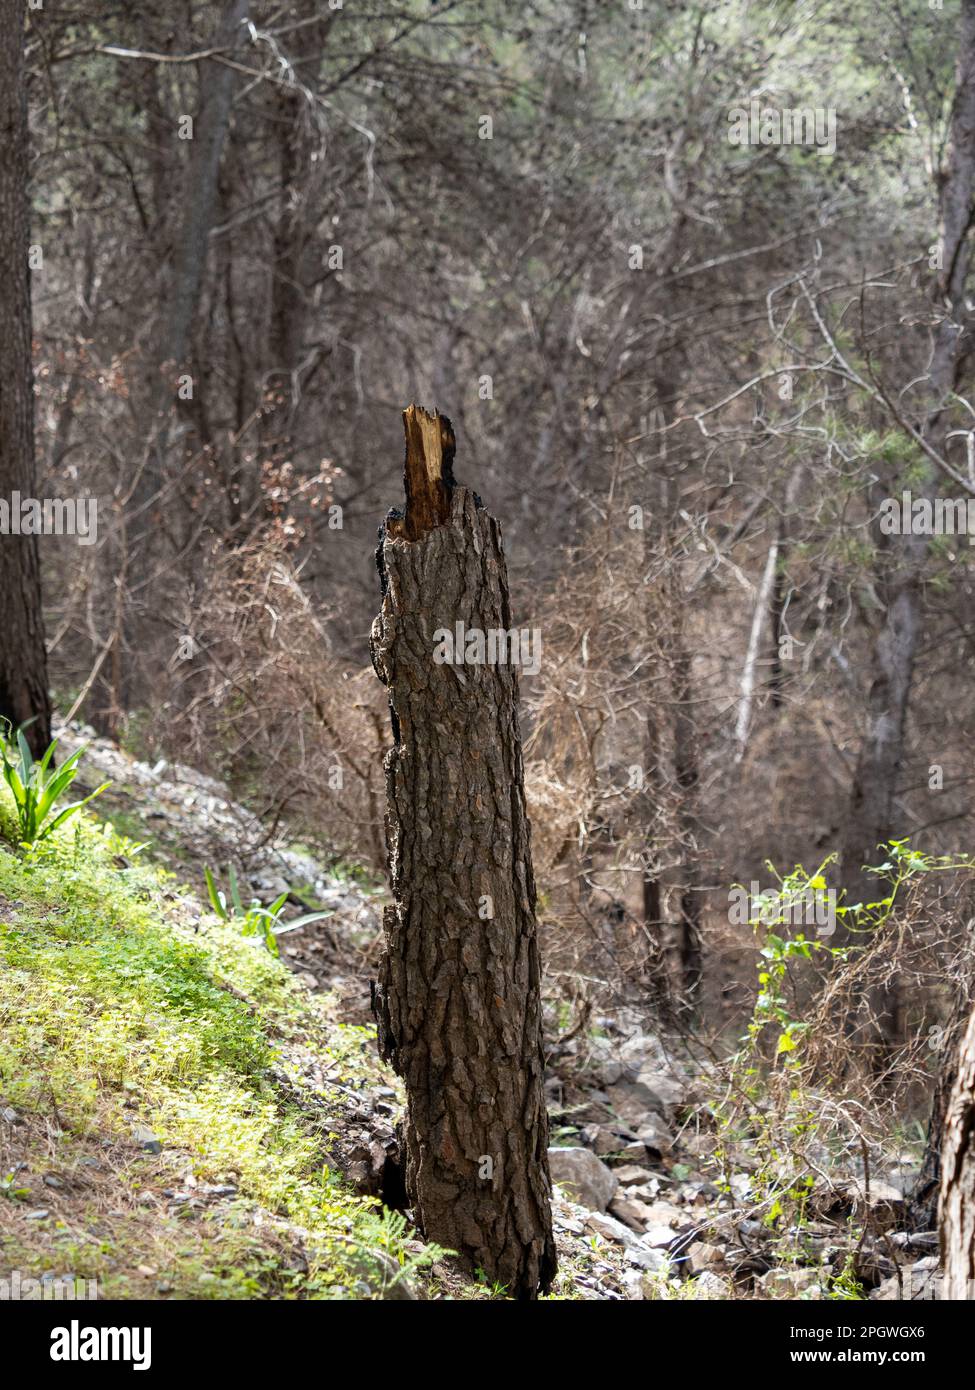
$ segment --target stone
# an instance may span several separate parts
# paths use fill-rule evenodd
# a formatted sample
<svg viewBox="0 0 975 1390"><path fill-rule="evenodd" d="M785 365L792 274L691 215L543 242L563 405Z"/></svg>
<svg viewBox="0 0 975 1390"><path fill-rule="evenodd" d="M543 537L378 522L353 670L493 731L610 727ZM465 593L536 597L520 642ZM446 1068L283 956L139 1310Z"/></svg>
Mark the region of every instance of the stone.
<svg viewBox="0 0 975 1390"><path fill-rule="evenodd" d="M630 1186L643 1183L653 1178L649 1170L635 1165L623 1165L612 1169L621 1186Z"/></svg>
<svg viewBox="0 0 975 1390"><path fill-rule="evenodd" d="M721 1248L702 1241L694 1241L689 1247L686 1254L687 1265L691 1273L698 1274L716 1265L724 1264L724 1252Z"/></svg>
<svg viewBox="0 0 975 1390"><path fill-rule="evenodd" d="M641 1140L637 1139L626 1143L619 1152L620 1157L628 1163L639 1164L647 1160L647 1147Z"/></svg>
<svg viewBox="0 0 975 1390"><path fill-rule="evenodd" d="M732 1281L710 1270L705 1270L692 1281L693 1298L697 1299L712 1300L733 1298L734 1290Z"/></svg>
<svg viewBox="0 0 975 1390"><path fill-rule="evenodd" d="M674 1145L674 1137L663 1118L653 1113L645 1118L638 1128L638 1139L646 1149L661 1157L669 1155Z"/></svg>
<svg viewBox="0 0 975 1390"><path fill-rule="evenodd" d="M154 1154L160 1154L162 1150L162 1143L154 1133L145 1126L135 1125L132 1132L134 1141L145 1151Z"/></svg>
<svg viewBox="0 0 975 1390"><path fill-rule="evenodd" d="M940 1301L942 1297L943 1276L938 1267L937 1256L931 1256L918 1261L913 1265L901 1271L900 1279L895 1275L886 1279L868 1295L871 1300L890 1301Z"/></svg>
<svg viewBox="0 0 975 1390"><path fill-rule="evenodd" d="M583 1138L598 1156L619 1155L624 1142L617 1133L605 1126L594 1125L583 1130Z"/></svg>
<svg viewBox="0 0 975 1390"><path fill-rule="evenodd" d="M643 1087L656 1096L665 1108L678 1107L689 1104L692 1098L692 1085L689 1079L670 1066L649 1065L640 1069L635 1084Z"/></svg>
<svg viewBox="0 0 975 1390"><path fill-rule="evenodd" d="M592 1211L605 1212L615 1194L619 1184L614 1172L590 1150L580 1147L550 1148L548 1154L552 1179L565 1191L572 1201Z"/></svg>
<svg viewBox="0 0 975 1390"><path fill-rule="evenodd" d="M652 1248L661 1249L669 1247L677 1237L675 1230L670 1226L657 1223L651 1223L646 1226L642 1239Z"/></svg>
<svg viewBox="0 0 975 1390"><path fill-rule="evenodd" d="M644 1233L647 1223L647 1214L650 1209L648 1205L638 1200L624 1197L614 1199L609 1208L610 1213L640 1235Z"/></svg>
<svg viewBox="0 0 975 1390"><path fill-rule="evenodd" d="M607 1088L614 1114L626 1125L633 1128L639 1138L641 1129L647 1125L650 1115L655 1113L662 1116L664 1108L664 1102L658 1094L639 1081L622 1081Z"/></svg>
<svg viewBox="0 0 975 1390"><path fill-rule="evenodd" d="M648 1211L648 1221L653 1224L677 1227L687 1214L675 1205L663 1200L657 1200L649 1204Z"/></svg>
<svg viewBox="0 0 975 1390"><path fill-rule="evenodd" d="M669 1261L663 1252L650 1248L623 1223L608 1215L593 1212L587 1215L586 1228L605 1239L624 1246L624 1257L630 1262L645 1270L658 1273L669 1270Z"/></svg>
<svg viewBox="0 0 975 1390"><path fill-rule="evenodd" d="M790 1269L776 1268L765 1273L758 1282L770 1298L790 1300L811 1296L812 1292L821 1293L820 1285L823 1278L823 1272L815 1268L800 1268Z"/></svg>

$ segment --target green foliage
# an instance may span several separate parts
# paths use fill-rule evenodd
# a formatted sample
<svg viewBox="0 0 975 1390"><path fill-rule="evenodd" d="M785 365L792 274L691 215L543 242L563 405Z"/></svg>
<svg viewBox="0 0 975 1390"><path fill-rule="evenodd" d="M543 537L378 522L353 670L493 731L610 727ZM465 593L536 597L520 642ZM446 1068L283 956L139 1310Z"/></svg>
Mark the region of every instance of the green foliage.
<svg viewBox="0 0 975 1390"><path fill-rule="evenodd" d="M40 1223L22 1238L0 1233L0 1250L10 1265L99 1278L102 1297L159 1296L137 1267L153 1267L167 1293L192 1298L377 1298L444 1253L433 1246L408 1251L405 1223L350 1191L327 1163L321 1133L279 1084L282 1073L299 1075L305 1048L348 1075L380 1080L372 1033L330 1023L323 1000L308 997L280 962L263 951L241 951L237 919L201 917L164 871L142 860L132 863L133 842L81 814L70 836L51 835L20 856L0 848L0 1095L22 1115L21 1144L37 1141L25 1174L0 1169L0 1200L38 1203L28 1176L59 1163L68 1170L87 1154L126 1145L126 1163L112 1173L111 1202L87 1209L80 1197L71 1224ZM238 1197L204 1212L193 1224L165 1218L158 1189L180 1186L188 1169L196 1182L233 1183ZM131 1133L135 1122L159 1137L162 1155L133 1157ZM326 1118L326 1098L315 1092L309 1107Z"/></svg>
<svg viewBox="0 0 975 1390"><path fill-rule="evenodd" d="M817 963L840 965L860 953L887 924L909 885L927 874L971 868L969 857L930 856L914 848L907 839L887 842L884 862L868 870L879 882L876 899L851 905L831 897L826 873L836 856L830 855L812 875L801 866L781 877L770 863L766 866L776 879L776 887L754 900L750 924L756 932L759 958L758 987L751 1017L725 1075L725 1089L715 1108L718 1124L715 1159L721 1170L720 1187L729 1195L746 1186L757 1215L802 1257L802 1245L810 1204L824 1173L822 1152L832 1144L831 1123L823 1115L841 1110L806 1072L804 1051L811 1025L801 1014L810 1004L795 971ZM826 931L812 937L795 927L797 905L806 913L827 901L843 929L843 945L833 946ZM831 1278L829 1298L849 1299L863 1296L851 1268ZM747 1154L746 1171L735 1174L736 1165ZM805 986L813 984L814 974L806 970Z"/></svg>
<svg viewBox="0 0 975 1390"><path fill-rule="evenodd" d="M277 937L300 928L312 922L332 916L332 912L321 910L304 914L280 925L278 919L290 894L287 889L267 908L254 898L246 907L241 898L237 876L233 866L228 864L227 873L229 896L219 889L210 867L206 867L204 871L209 899L214 912L222 921L236 924L244 936L261 936L265 946L274 955L278 954Z"/></svg>
<svg viewBox="0 0 975 1390"><path fill-rule="evenodd" d="M9 721L0 725L0 771L14 799L20 842L28 847L46 838L109 786L107 781L85 798L59 809L56 802L75 779L84 748L78 749L57 770L50 766L58 740L52 741L39 761L35 761L21 727L13 734Z"/></svg>

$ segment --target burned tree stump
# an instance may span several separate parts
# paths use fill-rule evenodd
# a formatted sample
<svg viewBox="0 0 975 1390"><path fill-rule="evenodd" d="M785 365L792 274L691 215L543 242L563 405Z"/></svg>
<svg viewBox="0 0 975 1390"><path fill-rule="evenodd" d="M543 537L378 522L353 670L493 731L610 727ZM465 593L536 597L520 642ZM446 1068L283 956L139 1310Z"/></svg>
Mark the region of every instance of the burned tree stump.
<svg viewBox="0 0 975 1390"><path fill-rule="evenodd" d="M385 951L374 996L381 1054L405 1080L408 1102L403 1142L407 1194L421 1232L524 1299L549 1287L557 1267L551 1220L535 894L518 719L518 672L499 633L512 633L501 530L472 492L454 484L451 469L455 441L447 419L412 406L406 412L405 514L390 512L382 529L378 557L383 597L372 635L373 663L389 694L394 745L386 756L388 877L394 902L385 912ZM474 643L466 658L444 659L460 623ZM476 634L491 635L482 659Z"/></svg>

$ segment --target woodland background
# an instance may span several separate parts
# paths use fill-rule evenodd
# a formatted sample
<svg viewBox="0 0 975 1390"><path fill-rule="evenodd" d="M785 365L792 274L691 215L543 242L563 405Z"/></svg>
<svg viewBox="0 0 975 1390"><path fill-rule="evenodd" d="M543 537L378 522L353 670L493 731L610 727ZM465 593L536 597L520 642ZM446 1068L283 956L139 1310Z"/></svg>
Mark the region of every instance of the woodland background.
<svg viewBox="0 0 975 1390"><path fill-rule="evenodd" d="M911 558L878 528L878 501L912 487L965 498L975 486L966 234L949 201L972 171L957 94L975 53L971 5L716 3L448 0L96 4L69 0L29 14L31 232L38 465L43 495L98 497L98 544L45 536L40 545L51 677L60 708L147 759L175 756L223 778L273 829L283 818L336 859L383 872L382 753L390 742L385 696L369 664L369 628L377 607L376 526L402 498L401 408L412 399L450 415L458 440L456 472L503 522L516 625L541 631L541 671L521 678L522 718L548 1001L565 1034L625 1002L722 1050L755 1004L754 932L729 920L729 887L841 857L824 872L859 901L878 841L904 837L931 855L957 855L971 843L972 553L967 537L938 537ZM876 964L888 1082L922 1122L939 1055L924 1042L955 1010L971 912L966 878L918 897ZM755 98L768 106L834 108L837 149L729 143L729 112ZM904 603L913 615L913 650L897 650Z"/></svg>

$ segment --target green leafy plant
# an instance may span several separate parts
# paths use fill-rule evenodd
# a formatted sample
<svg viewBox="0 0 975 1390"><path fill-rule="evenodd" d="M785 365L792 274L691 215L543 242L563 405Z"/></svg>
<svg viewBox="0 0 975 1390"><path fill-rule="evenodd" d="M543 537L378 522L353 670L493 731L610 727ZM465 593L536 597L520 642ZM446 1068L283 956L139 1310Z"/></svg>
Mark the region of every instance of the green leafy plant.
<svg viewBox="0 0 975 1390"><path fill-rule="evenodd" d="M332 912L318 911L304 914L283 924L278 923L278 919L289 896L288 889L266 908L254 897L246 907L241 897L238 879L232 865L227 865L227 880L229 895L220 889L209 866L204 869L209 899L214 912L222 921L238 924L243 936L261 936L266 947L274 956L279 953L277 938L281 935L298 929L314 921L330 917Z"/></svg>
<svg viewBox="0 0 975 1390"><path fill-rule="evenodd" d="M88 796L65 807L57 808L58 800L74 780L85 748L80 748L56 769L51 766L57 740L52 741L39 761L35 760L21 727L13 734L9 722L0 726L0 770L14 799L20 842L30 846L46 838L62 824L111 785L106 781Z"/></svg>
<svg viewBox="0 0 975 1390"><path fill-rule="evenodd" d="M825 1172L823 1153L862 1151L862 1132L848 1122L844 1108L835 1101L834 1081L806 1063L815 1029L817 993L810 995L816 964L838 968L852 964L891 926L894 912L920 877L972 868L969 856L929 856L911 846L908 840L891 840L884 845L885 861L866 870L877 883L874 900L848 904L828 886L827 873L836 856L830 854L813 874L798 864L791 873L780 876L770 862L765 865L776 881L772 888L750 899L751 913L747 920L757 936L758 966L756 1001L738 1050L729 1058L715 1106L717 1129L713 1160L719 1170L718 1186L727 1197L746 1190L753 1214L781 1237L783 1257L808 1261L803 1249L804 1233ZM844 1273L833 1278L837 1298L860 1298L855 1277ZM837 923L843 924L842 945L828 944ZM734 885L733 893L746 897L742 885ZM822 970L821 978L832 979L831 971ZM818 935L806 935L811 923Z"/></svg>

